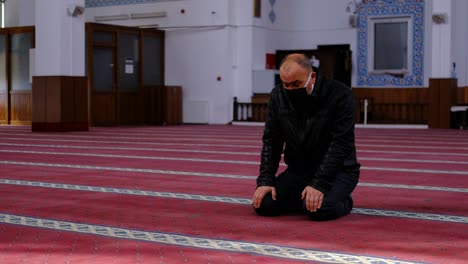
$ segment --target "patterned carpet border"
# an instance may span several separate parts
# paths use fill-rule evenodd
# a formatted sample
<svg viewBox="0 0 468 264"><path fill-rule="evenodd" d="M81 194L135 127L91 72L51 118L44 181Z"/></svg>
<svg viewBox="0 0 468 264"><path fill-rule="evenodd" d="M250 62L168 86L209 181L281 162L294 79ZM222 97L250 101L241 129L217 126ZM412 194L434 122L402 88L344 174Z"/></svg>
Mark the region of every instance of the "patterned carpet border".
<svg viewBox="0 0 468 264"><path fill-rule="evenodd" d="M59 221L52 219L46 219L15 215L0 213L0 223L32 227L96 235L115 238L135 240L180 246L227 251L241 253L256 254L273 257L309 261L314 261L324 263L369 264L373 263L386 264L407 264L416 262L410 262L398 260L367 256L363 256L314 250L248 242L206 238L158 232L153 232L113 227L70 222L66 221Z"/></svg>
<svg viewBox="0 0 468 264"><path fill-rule="evenodd" d="M141 190L117 188L68 184L41 182L0 179L0 184L27 186L58 189L82 191L87 191L105 193L113 193L129 195L133 195L154 197L178 199L203 201L214 202L218 202L236 204L251 205L251 199L220 196L213 196L193 194L149 191ZM412 219L436 221L457 223L468 224L468 217L460 216L435 214L411 212L391 210L372 209L362 208L354 208L352 213L368 215L389 217L408 218Z"/></svg>
<svg viewBox="0 0 468 264"><path fill-rule="evenodd" d="M111 167L95 166L81 165L59 164L28 162L6 161L0 161L0 164L5 164L27 166L37 166L52 167L67 168L78 169L101 170L105 170L127 172L152 173L157 174L163 174L187 176L210 177L241 179L256 179L256 176L239 175L216 173L191 172L170 170L150 169L128 168ZM365 183L364 183L359 183L360 186L388 188L398 188L420 190L439 191L456 192L460 192L464 193L468 192L468 189L464 188L443 187L435 186L406 185L396 184Z"/></svg>

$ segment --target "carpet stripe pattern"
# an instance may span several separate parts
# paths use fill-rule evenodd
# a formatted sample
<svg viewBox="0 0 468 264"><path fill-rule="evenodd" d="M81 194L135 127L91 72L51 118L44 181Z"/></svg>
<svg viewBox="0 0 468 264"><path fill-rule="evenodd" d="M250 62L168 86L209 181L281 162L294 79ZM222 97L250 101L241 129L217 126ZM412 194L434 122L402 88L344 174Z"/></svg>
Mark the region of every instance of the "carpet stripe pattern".
<svg viewBox="0 0 468 264"><path fill-rule="evenodd" d="M310 222L301 213L269 218L256 216L251 207L251 200L259 167L262 126L185 125L156 127L113 127L93 128L88 132L54 133L32 133L29 126L0 126L0 263L259 263L465 263L468 253L468 131L454 130L356 128L357 157L362 165L360 182L354 193L355 207L349 216L331 222ZM287 168L283 162L279 170Z"/></svg>

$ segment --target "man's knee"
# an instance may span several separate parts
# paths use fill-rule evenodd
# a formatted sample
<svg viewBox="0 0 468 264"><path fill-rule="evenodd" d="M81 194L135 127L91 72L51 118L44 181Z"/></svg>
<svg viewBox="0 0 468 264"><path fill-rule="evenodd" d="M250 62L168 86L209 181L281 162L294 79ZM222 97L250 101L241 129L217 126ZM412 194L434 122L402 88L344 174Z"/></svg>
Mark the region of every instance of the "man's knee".
<svg viewBox="0 0 468 264"><path fill-rule="evenodd" d="M272 197L271 193L269 193L265 195L259 208L254 209L257 214L263 216L276 216L280 214L281 212L280 208L277 201L273 200Z"/></svg>
<svg viewBox="0 0 468 264"><path fill-rule="evenodd" d="M324 204L320 209L315 212L308 211L304 204L304 209L306 214L311 220L316 221L324 221L333 220L349 214L353 207L353 199L349 196L343 201L336 202L332 204Z"/></svg>

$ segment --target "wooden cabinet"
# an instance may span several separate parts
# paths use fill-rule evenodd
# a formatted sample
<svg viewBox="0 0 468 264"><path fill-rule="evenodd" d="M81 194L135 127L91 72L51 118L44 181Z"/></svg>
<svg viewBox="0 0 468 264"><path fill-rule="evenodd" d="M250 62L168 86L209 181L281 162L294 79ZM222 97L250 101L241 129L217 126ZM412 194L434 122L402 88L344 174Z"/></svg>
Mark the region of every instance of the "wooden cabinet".
<svg viewBox="0 0 468 264"><path fill-rule="evenodd" d="M163 97L163 125L178 125L182 124L182 86L165 86L162 93Z"/></svg>
<svg viewBox="0 0 468 264"><path fill-rule="evenodd" d="M76 131L85 131L89 130L88 104L87 77L67 76L33 76L32 109L32 132L53 132Z"/></svg>
<svg viewBox="0 0 468 264"><path fill-rule="evenodd" d="M145 115L145 123L148 125L178 125L182 124L182 86L156 86L154 87L145 87L145 100L144 98L145 105L144 109Z"/></svg>
<svg viewBox="0 0 468 264"><path fill-rule="evenodd" d="M457 79L451 78L434 78L429 80L429 109L428 124L429 128L450 128L450 109L452 105L456 105L457 99Z"/></svg>

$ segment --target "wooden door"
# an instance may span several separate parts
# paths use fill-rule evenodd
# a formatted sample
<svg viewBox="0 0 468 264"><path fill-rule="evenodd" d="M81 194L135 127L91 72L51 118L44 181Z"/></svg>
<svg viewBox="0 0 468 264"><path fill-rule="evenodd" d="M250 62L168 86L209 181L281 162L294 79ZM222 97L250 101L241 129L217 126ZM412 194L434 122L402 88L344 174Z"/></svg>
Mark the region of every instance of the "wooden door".
<svg viewBox="0 0 468 264"><path fill-rule="evenodd" d="M8 35L7 64L8 68L7 72L8 84L8 92L9 124L31 124L32 116L32 75L30 71L30 65L31 49L33 49L35 44L34 33L34 27L7 28L9 33Z"/></svg>
<svg viewBox="0 0 468 264"><path fill-rule="evenodd" d="M141 85L141 62L140 64L141 56L140 33L136 30L127 29L129 30L121 30L118 34L118 73L117 84L118 96L119 118L119 123L122 125L142 125L144 121L143 114L143 101Z"/></svg>
<svg viewBox="0 0 468 264"><path fill-rule="evenodd" d="M94 47L92 51L92 56L93 60L92 63L93 75L92 80L91 111L91 120L93 125L99 125L103 126L112 125L117 125L118 121L117 117L118 111L117 103L118 97L116 86L116 68L115 49L108 47Z"/></svg>
<svg viewBox="0 0 468 264"><path fill-rule="evenodd" d="M351 52L350 47L347 43L343 45L319 45L317 50L315 51L315 55L320 61L320 65L319 72L328 77L339 81L351 87Z"/></svg>
<svg viewBox="0 0 468 264"><path fill-rule="evenodd" d="M141 51L142 75L144 115L144 123L150 125L161 125L165 123L164 112L165 114L164 101L164 93L165 89L164 84L164 62L165 58L164 53L164 44L165 36L164 31L146 29L142 31Z"/></svg>
<svg viewBox="0 0 468 264"><path fill-rule="evenodd" d="M89 78L91 107L90 112L91 126L122 125L136 125L153 124L157 122L148 122L158 119L163 114L157 110L163 106L158 102L161 98L160 88L164 86L164 32L156 29L147 29L92 23L86 23L87 35L87 70Z"/></svg>
<svg viewBox="0 0 468 264"><path fill-rule="evenodd" d="M118 111L117 102L118 98L116 81L117 71L116 47L115 43L116 39L116 34L110 30L102 29L93 29L87 26L88 68L88 72L90 88L90 121L91 125L102 126L107 126L118 125Z"/></svg>

